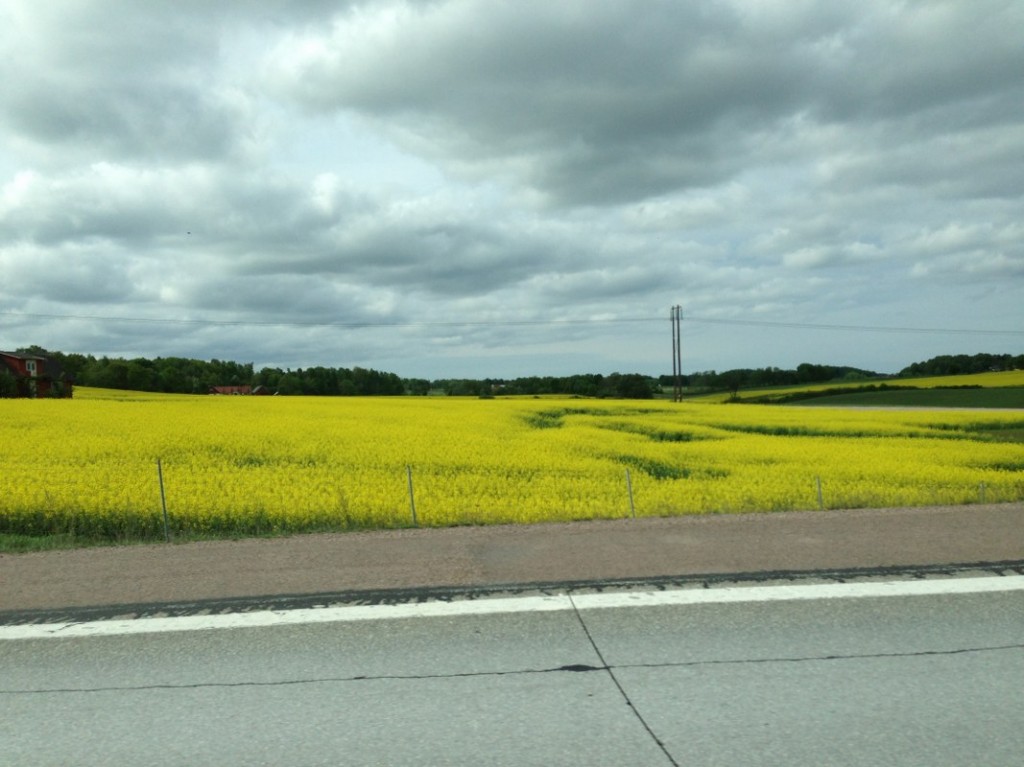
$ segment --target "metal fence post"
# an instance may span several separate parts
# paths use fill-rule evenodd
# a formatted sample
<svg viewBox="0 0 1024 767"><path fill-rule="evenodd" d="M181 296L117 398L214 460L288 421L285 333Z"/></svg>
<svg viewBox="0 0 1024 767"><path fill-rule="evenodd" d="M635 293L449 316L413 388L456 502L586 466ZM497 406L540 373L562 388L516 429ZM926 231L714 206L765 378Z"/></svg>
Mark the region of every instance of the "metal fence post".
<svg viewBox="0 0 1024 767"><path fill-rule="evenodd" d="M163 518L163 522L165 537L165 542L170 542L169 526L164 483L162 472L161 458L157 458L158 479L159 483Z"/></svg>
<svg viewBox="0 0 1024 767"><path fill-rule="evenodd" d="M414 495L411 465L407 465L407 477L408 491L411 510L412 522L414 527L418 527L417 519Z"/></svg>
<svg viewBox="0 0 1024 767"><path fill-rule="evenodd" d="M625 471L626 481L630 507L631 516L634 520L636 517L633 493L631 482L630 470L627 468Z"/></svg>

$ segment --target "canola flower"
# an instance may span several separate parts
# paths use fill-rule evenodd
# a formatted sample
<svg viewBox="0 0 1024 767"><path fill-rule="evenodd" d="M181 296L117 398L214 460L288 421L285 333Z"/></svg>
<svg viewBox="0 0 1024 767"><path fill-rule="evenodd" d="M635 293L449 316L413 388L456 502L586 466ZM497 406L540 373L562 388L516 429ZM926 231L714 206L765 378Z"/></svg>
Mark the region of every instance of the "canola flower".
<svg viewBox="0 0 1024 767"><path fill-rule="evenodd" d="M598 518L827 508L886 507L1024 500L1024 415L1012 412L872 411L768 406L560 399L221 397L125 394L83 389L74 400L11 400L0 403L0 532L40 534L64 531L115 538L160 535L163 522L156 462L160 461L170 524L175 533L227 534L398 527L411 525L414 502L417 523L426 526L557 521Z"/></svg>

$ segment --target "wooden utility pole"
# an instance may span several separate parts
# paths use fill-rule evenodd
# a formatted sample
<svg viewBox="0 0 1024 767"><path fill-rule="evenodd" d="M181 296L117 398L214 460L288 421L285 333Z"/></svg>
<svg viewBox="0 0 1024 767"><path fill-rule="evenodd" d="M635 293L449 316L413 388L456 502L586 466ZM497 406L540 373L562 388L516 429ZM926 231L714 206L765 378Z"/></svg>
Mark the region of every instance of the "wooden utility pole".
<svg viewBox="0 0 1024 767"><path fill-rule="evenodd" d="M673 384L673 402L680 402L682 399L683 388L682 383L681 346L681 318L682 314L680 305L671 307L670 322L672 329Z"/></svg>

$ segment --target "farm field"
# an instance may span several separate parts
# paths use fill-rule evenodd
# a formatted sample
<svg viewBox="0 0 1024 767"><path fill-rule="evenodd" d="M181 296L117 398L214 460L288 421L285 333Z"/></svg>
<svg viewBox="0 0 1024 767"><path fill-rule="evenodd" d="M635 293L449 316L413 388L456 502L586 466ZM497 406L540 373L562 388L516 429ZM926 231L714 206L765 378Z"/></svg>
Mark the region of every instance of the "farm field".
<svg viewBox="0 0 1024 767"><path fill-rule="evenodd" d="M940 377L855 380L754 389L742 389L737 393L740 400L763 402L785 401L794 395L821 394L826 396L802 400L799 404L872 405L882 406L1008 408L1024 408L1024 370L1018 370ZM726 391L692 397L695 402L726 402L734 396Z"/></svg>
<svg viewBox="0 0 1024 767"><path fill-rule="evenodd" d="M872 411L704 403L543 398L537 399L233 397L140 394L79 389L74 400L3 400L0 424L0 533L35 536L66 535L118 540L162 538L165 500L170 534L181 537L403 527L538 522L601 518L784 510L1010 502L1024 500L1024 412Z"/></svg>
<svg viewBox="0 0 1024 767"><path fill-rule="evenodd" d="M918 407L941 408L993 408L1024 409L1024 387L1018 388L999 388L963 389L927 388L869 391L835 394L803 400L791 404L814 406L869 407Z"/></svg>

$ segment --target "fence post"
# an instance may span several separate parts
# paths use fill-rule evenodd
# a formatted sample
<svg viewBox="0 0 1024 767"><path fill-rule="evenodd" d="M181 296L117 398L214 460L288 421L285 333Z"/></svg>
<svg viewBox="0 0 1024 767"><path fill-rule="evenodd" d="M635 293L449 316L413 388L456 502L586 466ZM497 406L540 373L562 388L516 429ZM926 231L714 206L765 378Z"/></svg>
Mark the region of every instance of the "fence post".
<svg viewBox="0 0 1024 767"><path fill-rule="evenodd" d="M418 527L417 519L414 495L411 465L407 465L407 477L408 491L411 510L412 522L414 527Z"/></svg>
<svg viewBox="0 0 1024 767"><path fill-rule="evenodd" d="M986 497L986 485L984 481L982 481L979 486L979 497L980 503L984 504Z"/></svg>
<svg viewBox="0 0 1024 767"><path fill-rule="evenodd" d="M162 472L161 458L157 458L158 479L159 483L163 518L163 522L165 537L165 542L170 542L169 526L164 484Z"/></svg>
<svg viewBox="0 0 1024 767"><path fill-rule="evenodd" d="M634 520L636 518L635 509L630 471L627 467L625 471L626 480L631 516Z"/></svg>
<svg viewBox="0 0 1024 767"><path fill-rule="evenodd" d="M816 485L818 502L820 511L825 509L823 496L822 485L820 476L816 476Z"/></svg>

